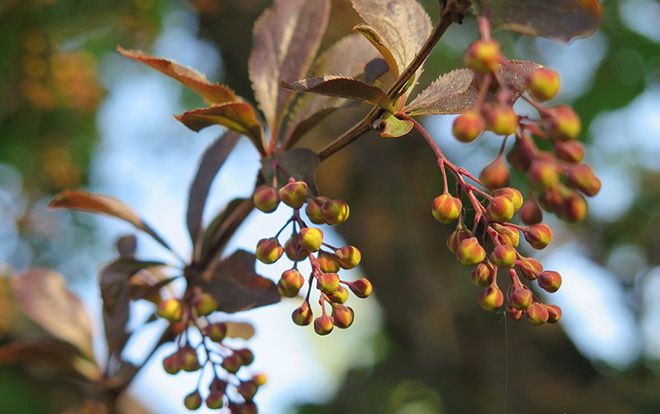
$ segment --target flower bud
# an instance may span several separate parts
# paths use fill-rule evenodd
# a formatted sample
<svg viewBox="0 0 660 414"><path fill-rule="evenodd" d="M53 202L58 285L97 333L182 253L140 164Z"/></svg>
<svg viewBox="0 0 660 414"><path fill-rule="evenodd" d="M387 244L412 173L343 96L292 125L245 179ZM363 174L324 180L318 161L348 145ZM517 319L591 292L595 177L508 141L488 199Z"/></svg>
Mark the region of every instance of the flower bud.
<svg viewBox="0 0 660 414"><path fill-rule="evenodd" d="M335 303L336 304L341 304L345 303L348 299L348 295L349 295L348 291L345 287L341 286L336 290L336 291L331 294L327 295L331 302Z"/></svg>
<svg viewBox="0 0 660 414"><path fill-rule="evenodd" d="M489 286L492 282L494 275L494 270L484 262L482 262L475 267L472 271L470 275L472 281L476 286L480 287L484 287Z"/></svg>
<svg viewBox="0 0 660 414"><path fill-rule="evenodd" d="M522 273L525 278L529 280L533 280L537 279L538 275L543 271L543 267L541 263L536 260L532 258L526 258L517 261L516 264L517 269Z"/></svg>
<svg viewBox="0 0 660 414"><path fill-rule="evenodd" d="M323 272L328 273L336 273L341 269L340 264L336 256L332 253L327 252L323 251L319 251L317 259L319 266Z"/></svg>
<svg viewBox="0 0 660 414"><path fill-rule="evenodd" d="M548 321L549 315L548 311L545 305L537 302L528 307L525 311L526 316L529 323L536 326L540 325Z"/></svg>
<svg viewBox="0 0 660 414"><path fill-rule="evenodd" d="M277 238L266 238L259 241L256 248L256 255L257 259L266 264L271 264L276 262L282 255L284 251Z"/></svg>
<svg viewBox="0 0 660 414"><path fill-rule="evenodd" d="M217 391L211 391L206 398L205 403L206 407L213 410L222 408L223 404L223 399L224 393L221 393Z"/></svg>
<svg viewBox="0 0 660 414"><path fill-rule="evenodd" d="M552 239L552 232L549 226L542 224L537 224L529 227L524 232L524 236L528 243L535 249L540 250L544 248L549 245Z"/></svg>
<svg viewBox="0 0 660 414"><path fill-rule="evenodd" d="M165 372L171 375L174 375L181 371L181 367L179 361L178 354L174 354L164 358L162 362L163 368Z"/></svg>
<svg viewBox="0 0 660 414"><path fill-rule="evenodd" d="M448 250L455 254L457 251L461 241L467 238L471 237L471 232L463 227L463 225L459 223L454 232L451 233L447 241L447 246Z"/></svg>
<svg viewBox="0 0 660 414"><path fill-rule="evenodd" d="M528 179L532 187L541 190L555 186L559 182L560 176L556 164L550 161L538 159L531 164L528 174Z"/></svg>
<svg viewBox="0 0 660 414"><path fill-rule="evenodd" d="M495 196L504 196L512 202L515 211L519 210L523 204L524 199L520 191L514 188L510 187L505 187L503 188L497 189L494 193Z"/></svg>
<svg viewBox="0 0 660 414"><path fill-rule="evenodd" d="M306 227L301 229L299 233L300 246L304 249L310 252L315 252L319 250L323 242L323 233L319 228Z"/></svg>
<svg viewBox="0 0 660 414"><path fill-rule="evenodd" d="M495 71L499 68L500 62L500 52L499 45L496 41L479 39L472 43L468 48L463 58L465 65L481 73L490 73Z"/></svg>
<svg viewBox="0 0 660 414"><path fill-rule="evenodd" d="M361 298L365 298L371 295L373 291L372 283L366 278L361 278L348 284L348 285L351 290L357 297Z"/></svg>
<svg viewBox="0 0 660 414"><path fill-rule="evenodd" d="M595 196L600 191L601 185L600 179L596 176L591 168L585 164L579 164L569 168L567 175L567 181L568 185L579 190L588 196Z"/></svg>
<svg viewBox="0 0 660 414"><path fill-rule="evenodd" d="M486 128L499 135L512 135L518 130L518 116L510 105L489 104L484 106L483 113L486 124Z"/></svg>
<svg viewBox="0 0 660 414"><path fill-rule="evenodd" d="M548 305L546 305L546 309L548 312L549 317L548 318L547 322L551 324L553 324L559 321L560 320L562 316L562 312L560 307L556 305L552 304Z"/></svg>
<svg viewBox="0 0 660 414"><path fill-rule="evenodd" d="M570 140L575 139L579 136L581 129L581 120L571 107L564 105L563 105L547 109L544 115L544 120L550 137L554 139L565 140Z"/></svg>
<svg viewBox="0 0 660 414"><path fill-rule="evenodd" d="M519 231L516 228L503 225L497 223L493 223L492 226L495 231L499 234L502 241L504 243L515 248L519 245L520 235Z"/></svg>
<svg viewBox="0 0 660 414"><path fill-rule="evenodd" d="M257 384L251 381L244 381L239 384L236 388L237 392L247 401L252 401L257 392L258 388Z"/></svg>
<svg viewBox="0 0 660 414"><path fill-rule="evenodd" d="M519 287L512 290L509 296L509 305L517 309L524 310L531 306L533 302L533 297L532 292L528 289L523 287Z"/></svg>
<svg viewBox="0 0 660 414"><path fill-rule="evenodd" d="M178 350L177 354L179 362L181 369L187 372L192 372L196 371L200 369L200 365L197 353L195 349L188 345L186 345Z"/></svg>
<svg viewBox="0 0 660 414"><path fill-rule="evenodd" d="M510 268L514 266L516 259L516 252L515 248L509 245L503 244L495 247L491 255L491 259L494 264L500 267L505 268Z"/></svg>
<svg viewBox="0 0 660 414"><path fill-rule="evenodd" d="M253 196L253 200L255 207L261 211L266 213L270 213L276 210L280 200L278 192L274 187L263 185L256 189Z"/></svg>
<svg viewBox="0 0 660 414"><path fill-rule="evenodd" d="M342 329L345 329L351 326L353 322L354 318L354 313L353 309L347 306L339 305L334 305L332 312L332 319L335 327Z"/></svg>
<svg viewBox="0 0 660 414"><path fill-rule="evenodd" d="M555 141L554 146L554 151L558 158L571 163L577 163L581 162L584 158L585 153L584 146L580 142L576 141Z"/></svg>
<svg viewBox="0 0 660 414"><path fill-rule="evenodd" d="M483 247L479 243L477 237L471 237L465 239L461 241L456 252L457 259L461 264L466 265L475 265L484 261L486 257L486 253Z"/></svg>
<svg viewBox="0 0 660 414"><path fill-rule="evenodd" d="M227 327L225 323L210 323L202 329L202 333L213 341L219 343L226 337Z"/></svg>
<svg viewBox="0 0 660 414"><path fill-rule="evenodd" d="M255 374L252 378L252 380L256 385L260 387L266 384L268 380L267 375L263 373L258 373L260 374Z"/></svg>
<svg viewBox="0 0 660 414"><path fill-rule="evenodd" d="M308 302L304 302L292 312L292 319L295 324L301 326L305 326L310 324L312 320L313 314Z"/></svg>
<svg viewBox="0 0 660 414"><path fill-rule="evenodd" d="M471 142L478 138L483 131L485 126L482 117L478 112L473 111L469 111L460 115L454 120L452 130L453 134L456 138L458 140L465 143Z"/></svg>
<svg viewBox="0 0 660 414"><path fill-rule="evenodd" d="M314 198L307 201L307 205L305 211L307 216L311 222L318 225L325 224L325 220L323 216L322 209L322 204L329 199L326 197L319 196L319 197Z"/></svg>
<svg viewBox="0 0 660 414"><path fill-rule="evenodd" d="M195 410L199 409L202 403L202 398L198 390L195 391L185 396L184 401L184 405L187 409L191 410Z"/></svg>
<svg viewBox="0 0 660 414"><path fill-rule="evenodd" d="M302 287L304 283L304 277L298 270L294 269L290 269L283 272L278 282L277 286L281 296L286 297L295 297L298 293Z"/></svg>
<svg viewBox="0 0 660 414"><path fill-rule="evenodd" d="M314 329L317 334L322 336L327 335L332 331L334 326L332 317L324 314L314 320Z"/></svg>
<svg viewBox="0 0 660 414"><path fill-rule="evenodd" d="M340 286L340 280L339 276L335 273L324 273L317 277L317 288L323 292L323 293L330 294L334 293Z"/></svg>
<svg viewBox="0 0 660 414"><path fill-rule="evenodd" d="M539 274L537 281L540 287L548 292L553 293L557 291L560 288L562 281L561 275L555 271L550 271L546 270Z"/></svg>
<svg viewBox="0 0 660 414"><path fill-rule="evenodd" d="M206 293L201 293L195 297L193 304L195 308L196 312L198 316L206 316L212 313L217 310L218 304L216 300L210 294Z"/></svg>
<svg viewBox="0 0 660 414"><path fill-rule="evenodd" d="M451 194L444 193L434 198L432 205L432 215L438 222L446 224L453 222L459 217L462 209L462 203L460 199L452 196Z"/></svg>
<svg viewBox="0 0 660 414"><path fill-rule="evenodd" d="M293 208L298 209L302 207L308 195L308 188L307 184L303 181L290 181L280 189L279 192L280 199L287 205Z"/></svg>
<svg viewBox="0 0 660 414"><path fill-rule="evenodd" d="M528 225L537 224L542 222L543 218L543 214L538 204L532 197L525 201L525 202L521 208L519 215L522 222Z"/></svg>
<svg viewBox="0 0 660 414"><path fill-rule="evenodd" d="M541 206L547 211L552 212L560 210L564 202L563 186L557 185L546 189L539 194L539 202Z"/></svg>
<svg viewBox="0 0 660 414"><path fill-rule="evenodd" d="M553 70L545 68L540 68L531 72L527 79L528 89L529 93L535 100L543 102L554 98L560 90L560 81L559 74Z"/></svg>
<svg viewBox="0 0 660 414"><path fill-rule="evenodd" d="M230 401L229 404L229 413L234 414L257 414L257 408L255 403L251 401L247 401L242 403L237 403Z"/></svg>
<svg viewBox="0 0 660 414"><path fill-rule="evenodd" d="M295 262L303 260L309 256L309 252L302 248L300 241L300 237L299 233L292 235L286 242L284 247L284 251L288 259Z"/></svg>
<svg viewBox="0 0 660 414"><path fill-rule="evenodd" d="M499 308L503 305L504 301L504 296L501 290L496 286L489 286L482 291L479 297L479 303L482 308L487 311L493 311Z"/></svg>
<svg viewBox="0 0 660 414"><path fill-rule="evenodd" d="M157 311L157 315L171 322L176 322L180 321L183 315L183 305L181 301L177 299L167 299L161 301L158 307Z"/></svg>
<svg viewBox="0 0 660 414"><path fill-rule="evenodd" d="M494 160L485 166L482 170L479 177L480 181L489 189L499 189L508 186L510 177L508 166L501 156L497 156Z"/></svg>
<svg viewBox="0 0 660 414"><path fill-rule="evenodd" d="M495 221L502 222L507 222L511 220L515 212L513 203L505 196L495 196L490 202L487 208L490 218Z"/></svg>
<svg viewBox="0 0 660 414"><path fill-rule="evenodd" d="M519 321L522 318L523 312L522 310L514 308L515 307L509 307L507 310L507 314L509 318L515 321Z"/></svg>
<svg viewBox="0 0 660 414"><path fill-rule="evenodd" d="M248 366L252 364L254 360L254 354L251 350L246 348L243 348L236 351L235 354L240 360L242 366Z"/></svg>
<svg viewBox="0 0 660 414"><path fill-rule="evenodd" d="M209 392L216 392L222 394L223 394L227 391L228 382L218 377L214 377L209 386Z"/></svg>
<svg viewBox="0 0 660 414"><path fill-rule="evenodd" d="M507 154L507 160L511 166L517 170L522 171L526 171L530 166L532 161L525 151L521 144L517 140Z"/></svg>
<svg viewBox="0 0 660 414"><path fill-rule="evenodd" d="M586 217L588 213L588 206L586 201L583 196L576 192L571 192L564 200L558 212L558 214L563 220L574 223L583 221Z"/></svg>
<svg viewBox="0 0 660 414"><path fill-rule="evenodd" d="M345 269L351 269L359 265L361 261L361 252L356 247L352 246L345 246L335 251L335 256L341 267Z"/></svg>
<svg viewBox="0 0 660 414"><path fill-rule="evenodd" d="M326 223L330 225L337 225L342 223L346 221L349 217L350 209L347 203L341 200L328 200L323 203L321 208L323 217Z"/></svg>
<svg viewBox="0 0 660 414"><path fill-rule="evenodd" d="M221 367L230 374L234 374L239 371L242 365L242 361L238 355L234 353L225 357L224 358L221 364Z"/></svg>

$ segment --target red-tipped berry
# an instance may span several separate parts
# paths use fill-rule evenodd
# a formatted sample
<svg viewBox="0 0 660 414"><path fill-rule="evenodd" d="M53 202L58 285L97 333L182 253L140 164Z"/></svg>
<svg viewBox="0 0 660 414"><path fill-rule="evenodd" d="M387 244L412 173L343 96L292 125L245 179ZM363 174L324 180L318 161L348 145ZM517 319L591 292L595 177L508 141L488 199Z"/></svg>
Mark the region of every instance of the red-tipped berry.
<svg viewBox="0 0 660 414"><path fill-rule="evenodd" d="M281 296L286 297L295 297L298 293L302 287L304 283L304 277L298 270L294 269L290 269L283 272L278 282L277 286Z"/></svg>
<svg viewBox="0 0 660 414"><path fill-rule="evenodd" d="M471 142L478 138L483 131L485 127L484 121L479 113L474 111L469 111L460 115L454 120L452 130L454 136L460 141L466 143Z"/></svg>
<svg viewBox="0 0 660 414"><path fill-rule="evenodd" d="M351 290L357 297L361 298L365 298L371 295L373 291L373 287L371 283L368 279L364 278L360 278L353 282L348 285Z"/></svg>
<svg viewBox="0 0 660 414"><path fill-rule="evenodd" d="M323 242L323 232L319 229L310 227L306 227L301 229L299 233L300 247L310 252L315 252L319 250Z"/></svg>
<svg viewBox="0 0 660 414"><path fill-rule="evenodd" d="M535 99L542 102L554 98L560 90L560 81L559 74L553 70L545 68L539 68L530 73L527 80L529 93Z"/></svg>
<svg viewBox="0 0 660 414"><path fill-rule="evenodd" d="M493 311L500 308L504 302L504 296L501 290L496 286L489 286L480 293L479 299L479 303L482 308L487 311Z"/></svg>
<svg viewBox="0 0 660 414"><path fill-rule="evenodd" d="M506 268L510 268L514 266L516 259L516 252L515 248L511 246L506 244L502 244L495 247L491 255L491 259L493 263L499 267Z"/></svg>
<svg viewBox="0 0 660 414"><path fill-rule="evenodd" d="M279 190L279 195L281 200L287 205L293 208L297 209L301 208L304 204L309 192L307 184L303 181L290 181Z"/></svg>
<svg viewBox="0 0 660 414"><path fill-rule="evenodd" d="M490 202L487 208L490 218L495 221L500 222L507 222L511 220L515 212L514 205L507 197L503 196L495 196Z"/></svg>
<svg viewBox="0 0 660 414"><path fill-rule="evenodd" d="M531 199L526 200L520 210L519 215L522 222L528 225L537 224L542 222L543 218L543 214L541 209L537 203L533 198L529 198Z"/></svg>
<svg viewBox="0 0 660 414"><path fill-rule="evenodd" d="M354 318L354 312L351 307L340 305L334 305L332 312L332 319L335 327L342 329L345 329L351 326L353 322Z"/></svg>
<svg viewBox="0 0 660 414"><path fill-rule="evenodd" d="M478 239L475 237L471 237L461 241L456 252L456 255L459 262L464 265L475 265L484 261L486 257L486 253L483 247L479 243Z"/></svg>
<svg viewBox="0 0 660 414"><path fill-rule="evenodd" d="M308 302L304 302L292 312L292 319L295 324L301 326L305 326L310 324L313 318L313 314Z"/></svg>
<svg viewBox="0 0 660 414"><path fill-rule="evenodd" d="M158 307L157 311L157 315L171 322L176 322L180 321L183 315L183 305L181 301L177 299L167 299L161 301Z"/></svg>
<svg viewBox="0 0 660 414"><path fill-rule="evenodd" d="M485 40L481 39L472 43L468 48L463 58L465 65L481 73L488 73L496 71L499 67L500 63L500 53L499 44L492 40Z"/></svg>
<svg viewBox="0 0 660 414"><path fill-rule="evenodd" d="M345 246L335 251L335 256L341 267L345 269L351 269L359 265L361 261L361 252L356 247L352 246Z"/></svg>
<svg viewBox="0 0 660 414"><path fill-rule="evenodd" d="M549 315L548 311L545 305L537 302L528 307L525 312L528 322L533 325L537 326L542 324L548 321Z"/></svg>
<svg viewBox="0 0 660 414"><path fill-rule="evenodd" d="M561 275L555 271L549 271L547 270L540 273L538 277L537 281L540 287L547 291L551 293L555 292L560 288L562 281Z"/></svg>
<svg viewBox="0 0 660 414"><path fill-rule="evenodd" d="M328 315L324 314L314 320L314 329L317 334L322 336L327 335L332 331L334 326L332 317Z"/></svg>
<svg viewBox="0 0 660 414"><path fill-rule="evenodd" d="M529 227L524 233L525 238L530 245L535 249L540 250L544 248L549 245L552 240L552 233L551 228L544 224L537 224Z"/></svg>
<svg viewBox="0 0 660 414"><path fill-rule="evenodd" d="M261 211L266 213L270 213L276 210L280 200L278 192L275 188L268 186L262 185L256 189L253 196L253 200L255 207Z"/></svg>
<svg viewBox="0 0 660 414"><path fill-rule="evenodd" d="M446 224L450 223L456 220L460 215L462 207L462 203L460 199L452 196L451 194L445 193L434 198L432 205L432 214L435 219L440 222Z"/></svg>
<svg viewBox="0 0 660 414"><path fill-rule="evenodd" d="M328 200L323 203L321 208L322 214L324 219L327 224L332 225L336 225L340 224L344 222L348 219L350 213L350 209L347 203L341 200Z"/></svg>

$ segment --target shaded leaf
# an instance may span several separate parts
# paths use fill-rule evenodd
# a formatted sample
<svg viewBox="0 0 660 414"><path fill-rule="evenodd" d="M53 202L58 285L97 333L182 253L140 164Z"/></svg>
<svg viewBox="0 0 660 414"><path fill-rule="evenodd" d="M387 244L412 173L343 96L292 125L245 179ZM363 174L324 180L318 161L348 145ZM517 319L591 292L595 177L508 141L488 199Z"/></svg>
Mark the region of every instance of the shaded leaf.
<svg viewBox="0 0 660 414"><path fill-rule="evenodd" d="M204 108L185 112L174 117L193 131L198 131L212 125L221 125L246 136L250 138L262 155L264 153L262 136L263 134L261 124L253 107L249 104L242 102L230 102L232 103L219 104Z"/></svg>
<svg viewBox="0 0 660 414"><path fill-rule="evenodd" d="M382 138L396 138L404 136L408 134L412 129L414 125L411 121L399 119L393 115L388 113L382 120L381 128L379 133Z"/></svg>
<svg viewBox="0 0 660 414"><path fill-rule="evenodd" d="M289 83L283 83L283 86L299 92L303 92L314 93L322 95L366 101L375 105L379 105L385 109L391 108L391 104L388 103L386 92L375 86L370 85L364 82L343 76L331 75L325 75L320 77L308 78Z"/></svg>
<svg viewBox="0 0 660 414"><path fill-rule="evenodd" d="M279 153L275 153L261 161L262 167L260 174L265 183L272 184L274 176L273 173L273 164L276 163L280 168L277 169L277 178L278 186L284 185L290 177L304 181L308 184L310 190L313 194L317 194L315 175L320 162L318 155L314 152L308 149L302 148L296 148Z"/></svg>
<svg viewBox="0 0 660 414"><path fill-rule="evenodd" d="M119 200L109 196L79 191L65 191L55 196L50 202L48 208L65 208L106 215L120 219L129 223L148 234L168 250L172 250L168 243L154 230L133 210L128 206Z"/></svg>
<svg viewBox="0 0 660 414"><path fill-rule="evenodd" d="M213 270L206 271L202 275L203 280L201 286L204 291L214 296L219 305L217 310L228 313L232 313L272 304L279 302L280 296L275 284L270 280L259 275L254 270L256 259L255 254L242 250L238 250L229 257L218 263Z"/></svg>
<svg viewBox="0 0 660 414"><path fill-rule="evenodd" d="M370 84L374 82L382 76L388 71L388 66L384 59L380 58L375 58L369 62L365 67L364 73L365 81Z"/></svg>
<svg viewBox="0 0 660 414"><path fill-rule="evenodd" d="M247 340L251 339L255 334L255 330L254 326L250 323L244 322L238 322L228 321L224 322L227 328L226 336L232 338L239 338Z"/></svg>
<svg viewBox="0 0 660 414"><path fill-rule="evenodd" d="M277 131L277 123L291 96L291 91L279 89L281 81L290 81L302 78L306 73L317 50L326 27L331 3L327 0L275 0L273 7L265 11L255 23L252 49L249 60L249 75L256 98L269 126L271 131Z"/></svg>
<svg viewBox="0 0 660 414"><path fill-rule="evenodd" d="M186 218L187 226L193 245L196 245L202 226L202 220L203 214L211 184L241 136L233 131L226 132L209 146L201 157L196 174L193 180L189 191Z"/></svg>
<svg viewBox="0 0 660 414"><path fill-rule="evenodd" d="M199 256L192 259L195 263L208 261L211 255L220 254L225 246L240 224L249 214L253 208L253 204L252 199L244 199L240 198L230 201L226 207L213 219L204 232Z"/></svg>
<svg viewBox="0 0 660 414"><path fill-rule="evenodd" d="M223 85L209 82L204 75L190 68L181 65L171 60L155 56L150 55L138 50L127 50L118 46L117 51L124 56L149 66L177 80L212 103L221 103L237 101L238 99L233 90Z"/></svg>
<svg viewBox="0 0 660 414"><path fill-rule="evenodd" d="M371 26L364 24L359 24L352 29L363 35L365 39L369 41L374 48L379 52L389 69L393 74L394 77L398 77L400 73L400 68L390 49L388 47L383 39L377 31Z"/></svg>
<svg viewBox="0 0 660 414"><path fill-rule="evenodd" d="M137 274L129 280L129 295L131 300L145 299L154 302L154 304L160 303L160 295L157 294L161 288L165 287L173 281L177 279L177 277L163 277L159 272L149 268L149 273L153 276L159 275L156 281L151 278L141 277L142 273ZM150 296L156 296L152 299Z"/></svg>
<svg viewBox="0 0 660 414"><path fill-rule="evenodd" d="M479 90L478 77L472 69L458 69L445 74L436 80L405 107L405 112L412 116L439 114L453 114L465 112L475 105ZM500 69L500 75L504 82L511 92L513 101L519 98L526 89L526 78L529 73L542 66L530 61L510 61Z"/></svg>
<svg viewBox="0 0 660 414"><path fill-rule="evenodd" d="M490 5L493 27L497 29L506 29L529 35L546 37L567 42L575 37L585 37L595 33L601 21L603 13L603 8L598 0L491 0Z"/></svg>
<svg viewBox="0 0 660 414"><path fill-rule="evenodd" d="M116 240L116 249L121 257L134 257L137 250L137 239L135 235L128 235L122 236Z"/></svg>

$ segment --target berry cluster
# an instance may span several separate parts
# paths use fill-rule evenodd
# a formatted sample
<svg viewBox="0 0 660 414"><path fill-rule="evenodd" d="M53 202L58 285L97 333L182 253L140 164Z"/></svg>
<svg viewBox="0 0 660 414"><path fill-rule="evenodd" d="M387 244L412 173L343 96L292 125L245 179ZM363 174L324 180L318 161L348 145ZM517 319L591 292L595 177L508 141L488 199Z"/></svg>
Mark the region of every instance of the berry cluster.
<svg viewBox="0 0 660 414"><path fill-rule="evenodd" d="M164 370L169 374L174 375L182 371L189 372L199 372L199 380L196 389L184 398L184 406L192 411L201 407L202 401L210 409L229 408L232 413L249 414L257 414L257 409L253 400L258 388L266 382L264 374L258 374L246 379L239 379L238 372L242 367L251 365L254 359L254 353L248 348L233 349L227 342L227 323L211 322L207 317L217 309L217 303L213 297L196 289L189 289L182 299L167 299L160 301L157 314L171 323L170 331L176 335L175 342L177 348L174 353L164 358L162 362ZM208 392L203 399L200 386L206 367L211 369L213 377L208 386ZM198 331L201 337L194 346L188 327ZM200 353L204 359L200 361Z"/></svg>
<svg viewBox="0 0 660 414"><path fill-rule="evenodd" d="M256 246L256 256L262 263L273 264L284 255L293 262L293 266L282 274L277 284L280 294L284 297L296 297L304 285L305 278L298 268L300 262L308 261L311 267L311 272L308 277L308 289L302 304L292 312L292 319L297 325L306 326L312 322L313 314L309 300L314 280L319 293L319 304L321 308L321 315L314 320L314 331L320 335L328 335L336 327L346 329L353 323L354 315L353 309L345 305L349 295L349 288L357 297L364 298L371 294L372 286L368 279L362 278L352 282L341 279L338 273L341 269L352 269L360 263L361 252L355 246L334 247L324 242L324 233L320 228L309 227L300 215L303 207L307 217L311 223L318 225L337 225L347 221L349 214L349 205L343 201L319 196L313 196L305 182L290 178L286 184L278 189L276 180L272 186L262 185L255 190L253 200L256 207L263 212L270 213L276 209L280 201L293 209L292 215L274 237L261 239ZM283 247L280 243L279 236L290 224L293 231Z"/></svg>

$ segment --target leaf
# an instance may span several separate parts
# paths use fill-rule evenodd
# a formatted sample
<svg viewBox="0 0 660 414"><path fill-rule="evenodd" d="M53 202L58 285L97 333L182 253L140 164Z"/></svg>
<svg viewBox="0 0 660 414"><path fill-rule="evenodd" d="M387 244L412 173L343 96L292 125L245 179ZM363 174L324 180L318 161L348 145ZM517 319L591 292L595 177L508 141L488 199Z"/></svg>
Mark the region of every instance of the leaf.
<svg viewBox="0 0 660 414"><path fill-rule="evenodd" d="M404 108L406 113L412 116L440 114L455 114L467 111L475 105L479 91L478 77L472 69L459 69L446 73L437 79ZM510 91L514 102L523 94L526 88L526 78L529 73L542 66L530 61L510 61L500 69L500 74L504 82Z"/></svg>
<svg viewBox="0 0 660 414"><path fill-rule="evenodd" d="M194 263L209 261L211 255L220 254L222 250L242 221L247 217L254 207L252 199L245 199L239 198L229 202L225 209L218 214L207 227L203 235L199 257L196 256L193 260Z"/></svg>
<svg viewBox="0 0 660 414"><path fill-rule="evenodd" d="M228 321L224 322L227 328L226 336L232 338L240 338L245 340L249 340L255 335L255 331L254 327L251 323L243 322L238 322Z"/></svg>
<svg viewBox="0 0 660 414"><path fill-rule="evenodd" d="M277 169L277 177L278 185L284 185L290 177L304 181L308 184L310 190L313 194L317 194L315 175L320 162L318 155L314 152L308 149L302 148L296 148L279 153L275 153L261 161L262 167L260 174L264 181L270 185L273 181L273 164L275 161L280 168Z"/></svg>
<svg viewBox="0 0 660 414"><path fill-rule="evenodd" d="M400 69L398 64L391 51L385 43L385 42L378 32L371 26L364 24L359 24L354 27L353 30L361 34L365 39L369 41L376 50L380 53L394 77L398 77Z"/></svg>
<svg viewBox="0 0 660 414"><path fill-rule="evenodd" d="M351 0L354 8L362 18L373 30L369 31L367 38L373 43L377 40L382 46L375 45L380 51L387 50L391 56L382 52L384 59L390 64L392 59L398 70L390 69L398 75L411 63L422 46L432 32L432 25L428 15L416 0ZM360 32L365 34L365 28L360 26Z"/></svg>
<svg viewBox="0 0 660 414"><path fill-rule="evenodd" d="M393 115L388 113L382 120L382 124L380 132L380 136L383 138L396 138L404 136L408 134L412 129L414 125L412 121L399 119Z"/></svg>
<svg viewBox="0 0 660 414"><path fill-rule="evenodd" d="M194 247L197 243L199 235L202 228L202 221L204 209L207 200L210 187L214 179L222 167L225 161L239 140L240 135L231 131L226 132L209 146L203 154L196 173L191 185L189 192L186 217L187 227Z"/></svg>
<svg viewBox="0 0 660 414"><path fill-rule="evenodd" d="M197 132L209 126L216 125L221 125L246 136L249 137L260 153L264 154L262 126L253 107L249 104L242 102L233 102L229 103L219 104L203 108L186 112L175 116L176 119L181 122L189 128Z"/></svg>
<svg viewBox="0 0 660 414"><path fill-rule="evenodd" d="M34 268L11 278L11 286L23 312L33 321L46 331L55 337L73 345L84 356L90 360L94 360L92 345L92 329L91 320L86 310L78 298L67 290L64 278L60 274L48 269Z"/></svg>
<svg viewBox="0 0 660 414"><path fill-rule="evenodd" d="M136 253L137 249L137 239L134 235L130 234L121 237L117 239L116 244L116 249L121 257L134 257Z"/></svg>
<svg viewBox="0 0 660 414"><path fill-rule="evenodd" d="M120 219L129 223L148 234L168 250L172 250L168 243L154 230L134 211L128 206L119 200L115 198L108 196L80 191L65 191L55 196L50 202L48 208L64 208L106 215Z"/></svg>
<svg viewBox="0 0 660 414"><path fill-rule="evenodd" d="M280 82L296 80L304 77L318 48L327 24L330 6L330 0L275 0L273 7L265 11L254 25L253 46L249 59L249 75L256 99L271 131L277 131L277 124L291 96L290 91L280 89Z"/></svg>
<svg viewBox="0 0 660 414"><path fill-rule="evenodd" d="M209 82L204 75L190 68L181 65L171 60L155 56L150 55L138 50L127 50L118 46L117 51L124 56L149 66L175 79L190 89L194 91L203 97L211 103L224 103L237 101L238 99L233 90L223 85Z"/></svg>
<svg viewBox="0 0 660 414"><path fill-rule="evenodd" d="M298 92L316 93L317 94L342 98L346 98L370 102L374 105L378 105L385 109L391 109L391 105L388 100L385 91L375 86L370 85L364 82L343 76L331 75L325 75L320 77L308 78L289 83L283 83L283 86Z"/></svg>
<svg viewBox="0 0 660 414"><path fill-rule="evenodd" d="M201 284L203 291L213 295L219 305L217 310L228 313L233 313L280 302L280 295L275 285L272 281L257 274L254 269L256 258L255 254L242 250L238 250L229 257L223 260L211 271L206 271L202 275L203 280Z"/></svg>
<svg viewBox="0 0 660 414"><path fill-rule="evenodd" d="M599 0L490 0L490 6L493 28L498 29L506 29L529 35L546 37L567 42L576 37L585 37L595 33L602 19L603 9Z"/></svg>

